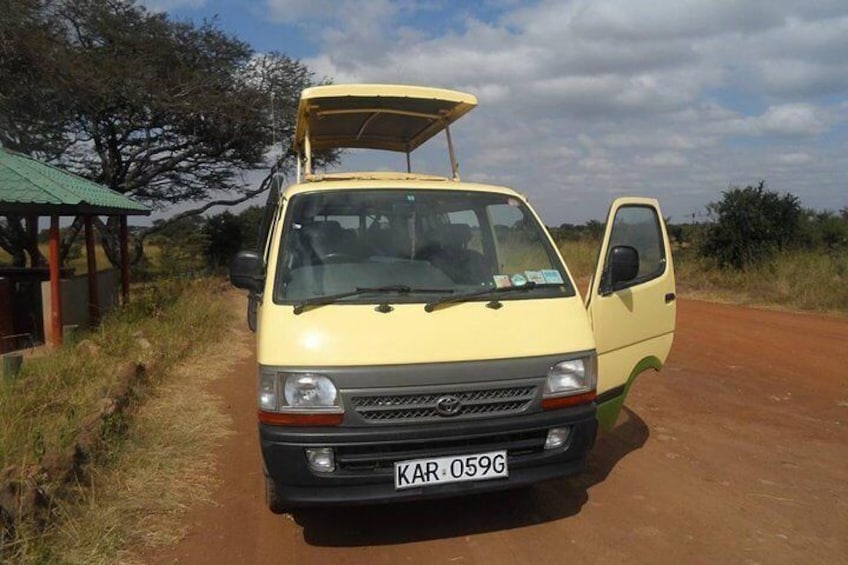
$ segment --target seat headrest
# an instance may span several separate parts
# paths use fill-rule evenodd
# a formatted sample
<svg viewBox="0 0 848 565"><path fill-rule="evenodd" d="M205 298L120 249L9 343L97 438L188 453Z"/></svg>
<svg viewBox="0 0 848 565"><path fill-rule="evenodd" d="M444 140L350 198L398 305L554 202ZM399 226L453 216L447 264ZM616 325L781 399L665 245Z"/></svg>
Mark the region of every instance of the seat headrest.
<svg viewBox="0 0 848 565"><path fill-rule="evenodd" d="M472 235L472 231L470 226L466 224L448 224L440 226L434 235L436 240L445 247L464 247L471 239Z"/></svg>
<svg viewBox="0 0 848 565"><path fill-rule="evenodd" d="M319 222L304 223L301 228L304 234L310 237L319 237L331 240L336 239L343 231L339 222L335 221L319 221Z"/></svg>

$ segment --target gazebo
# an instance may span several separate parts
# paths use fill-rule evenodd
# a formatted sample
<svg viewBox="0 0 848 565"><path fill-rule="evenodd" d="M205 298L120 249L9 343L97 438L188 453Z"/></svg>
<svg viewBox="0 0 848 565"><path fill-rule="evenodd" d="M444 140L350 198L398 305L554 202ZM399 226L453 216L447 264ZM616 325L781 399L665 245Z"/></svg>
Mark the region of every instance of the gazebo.
<svg viewBox="0 0 848 565"><path fill-rule="evenodd" d="M61 345L63 338L63 313L60 264L60 216L82 218L84 226L87 272L89 321L93 322L99 319L98 281L94 244L93 218L101 216L116 216L120 218L120 268L121 292L124 303L129 299L129 261L127 216L132 215L148 215L151 209L114 191L56 167L42 163L28 156L0 147L0 216L25 218L27 222L27 239L30 245L29 253L34 262L39 255L37 248L38 217L46 216L50 217L48 270L33 263L28 267L2 268L0 276L43 276L49 274L50 288L50 327L44 327L44 333L50 335L50 342L55 346ZM0 342L0 353L4 348Z"/></svg>

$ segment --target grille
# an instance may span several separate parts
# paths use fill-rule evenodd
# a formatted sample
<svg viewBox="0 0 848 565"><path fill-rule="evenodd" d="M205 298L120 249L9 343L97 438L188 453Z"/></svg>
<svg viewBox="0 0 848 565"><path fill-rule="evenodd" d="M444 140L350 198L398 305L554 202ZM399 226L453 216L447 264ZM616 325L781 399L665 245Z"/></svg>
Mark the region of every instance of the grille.
<svg viewBox="0 0 848 565"><path fill-rule="evenodd" d="M353 396L350 401L356 412L366 423L413 423L443 420L447 418L454 419L464 419L481 418L493 415L503 416L519 413L526 409L536 396L536 385L523 385L493 389L460 391L444 391L428 393L362 395ZM457 412L450 416L442 416L436 409L437 400L446 396L457 398L461 405Z"/></svg>

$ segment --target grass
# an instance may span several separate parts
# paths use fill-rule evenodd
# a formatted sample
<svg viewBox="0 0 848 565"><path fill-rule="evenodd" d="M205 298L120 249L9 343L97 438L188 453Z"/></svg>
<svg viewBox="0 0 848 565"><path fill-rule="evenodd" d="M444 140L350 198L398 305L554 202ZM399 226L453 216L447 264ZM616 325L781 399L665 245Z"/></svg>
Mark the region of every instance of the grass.
<svg viewBox="0 0 848 565"><path fill-rule="evenodd" d="M73 269L76 275L88 273L87 264L87 258L83 247L82 253L74 257L69 257L63 267ZM98 271L109 269L111 266L105 252L100 245L95 245L95 257ZM11 256L4 250L0 248L0 265L11 265ZM49 244L39 244L39 249L43 256L49 259Z"/></svg>
<svg viewBox="0 0 848 565"><path fill-rule="evenodd" d="M686 250L675 254L675 266L678 284L685 294L692 297L727 302L836 314L848 314L848 253L830 254L818 251L795 250L781 253L773 259L755 267L740 271L718 269L712 261L696 257L692 251Z"/></svg>
<svg viewBox="0 0 848 565"><path fill-rule="evenodd" d="M711 261L698 257L693 248L676 248L673 256L678 293L693 298L757 306L836 314L848 314L848 252L828 253L824 251L795 250L783 253L757 267L742 271L720 269ZM591 241L567 241L560 244L561 251L574 277L579 281L587 281L594 271L599 244Z"/></svg>
<svg viewBox="0 0 848 565"><path fill-rule="evenodd" d="M230 424L221 407L221 400L208 391L207 383L224 375L239 358L249 354L250 349L232 328L223 332L219 339L197 349L167 376L138 413L114 463L94 475L95 486L80 491L80 504L58 524L51 541L53 555L60 554L69 562L98 563L138 563L144 561L138 553L148 553L172 544L183 536L187 526L182 516L188 506L199 501L209 501L216 485L213 450L229 432ZM216 298L216 307L228 308L230 319L244 306L240 296L236 304L222 296ZM232 318L227 327L234 327Z"/></svg>
<svg viewBox="0 0 848 565"><path fill-rule="evenodd" d="M53 561L86 562L116 561L118 549L129 536L123 519L139 498L119 495L97 485L111 484L112 489L129 486L128 479L110 480L111 474L135 465L141 474L147 469L179 464L168 462L169 450L186 446L175 439L154 449L150 445L167 434L155 426L196 430L197 424L190 421L194 416L214 418L203 412L211 400L180 387L178 365L188 358L200 356L229 331L234 314L221 293L222 281L206 281L161 283L137 289L129 306L106 317L101 327L84 337L99 349L94 355L70 344L50 356L26 359L22 373L15 379L0 382L0 468L37 463L43 454L70 448L82 419L97 410L106 390L115 385L115 368L127 360L144 362L154 367L148 376L153 384L137 401L140 406L150 406L128 422L129 435L116 434L87 469L92 484L58 491L51 528L43 535L25 524L16 530L16 539L0 541L0 558L11 555L23 562ZM146 489L148 497L160 498L167 490L147 477L136 482L136 495ZM190 440L202 448L209 442L195 436ZM142 533L147 529L137 522L129 522ZM105 499L114 501L109 508L102 506ZM136 422L148 422L141 428Z"/></svg>

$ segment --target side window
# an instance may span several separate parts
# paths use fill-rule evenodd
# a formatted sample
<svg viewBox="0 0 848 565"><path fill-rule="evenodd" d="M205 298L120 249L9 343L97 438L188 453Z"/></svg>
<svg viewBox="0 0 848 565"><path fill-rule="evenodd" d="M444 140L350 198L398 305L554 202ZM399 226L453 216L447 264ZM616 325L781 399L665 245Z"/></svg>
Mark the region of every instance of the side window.
<svg viewBox="0 0 848 565"><path fill-rule="evenodd" d="M624 245L633 247L637 250L639 257L639 264L638 275L632 284L638 284L657 277L664 272L666 263L665 250L661 229L660 221L654 208L645 206L622 206L616 213L610 238L609 249L615 246Z"/></svg>

